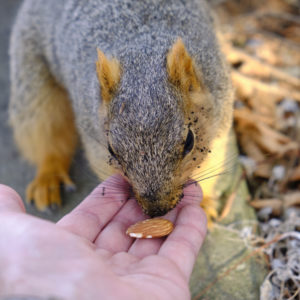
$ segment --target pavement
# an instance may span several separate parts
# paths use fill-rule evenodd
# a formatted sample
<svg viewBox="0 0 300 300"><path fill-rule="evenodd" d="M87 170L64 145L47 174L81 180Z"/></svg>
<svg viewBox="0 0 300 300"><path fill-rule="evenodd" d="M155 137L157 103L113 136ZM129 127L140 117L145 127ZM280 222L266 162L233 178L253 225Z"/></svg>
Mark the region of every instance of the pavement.
<svg viewBox="0 0 300 300"><path fill-rule="evenodd" d="M14 143L12 131L8 123L8 110L10 83L9 76L9 57L8 53L10 33L17 11L22 1L18 0L5 0L0 2L0 92L0 179L0 183L8 185L15 189L21 196L24 199L26 187L35 176L35 168L27 163L21 156ZM71 193L63 193L63 198L64 206L58 211L51 214L45 214L37 212L35 208L31 206L27 206L28 213L44 218L56 221L78 204L98 183L97 179L90 170L87 163L82 154L82 150L78 150L73 162L71 169L71 177L76 184L77 190Z"/></svg>

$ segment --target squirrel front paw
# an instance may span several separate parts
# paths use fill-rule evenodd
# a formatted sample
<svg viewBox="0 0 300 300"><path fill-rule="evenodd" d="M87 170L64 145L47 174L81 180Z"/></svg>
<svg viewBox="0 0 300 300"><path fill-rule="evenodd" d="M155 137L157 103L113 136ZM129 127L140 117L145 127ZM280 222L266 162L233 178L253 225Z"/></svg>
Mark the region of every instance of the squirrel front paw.
<svg viewBox="0 0 300 300"><path fill-rule="evenodd" d="M54 171L41 173L37 175L35 179L28 185L26 192L26 202L31 203L33 202L37 210L44 212L49 211L54 211L61 206L62 202L61 200L60 189L61 184L63 184L66 190L69 191L75 190L75 185L70 178L67 172L60 170L56 172Z"/></svg>

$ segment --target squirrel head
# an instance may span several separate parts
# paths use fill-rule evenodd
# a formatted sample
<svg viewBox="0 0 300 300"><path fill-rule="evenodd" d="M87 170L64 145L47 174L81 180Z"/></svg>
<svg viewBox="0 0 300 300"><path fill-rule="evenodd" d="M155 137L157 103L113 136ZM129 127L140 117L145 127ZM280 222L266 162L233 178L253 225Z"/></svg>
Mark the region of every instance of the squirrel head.
<svg viewBox="0 0 300 300"><path fill-rule="evenodd" d="M175 207L183 195L183 187L191 174L201 163L209 151L210 140L214 130L214 108L211 94L205 86L200 69L189 54L180 37L160 59L145 61L141 64L136 62L129 64L119 62L115 59L109 59L98 49L97 73L100 85L102 101L99 114L105 119L107 139L108 163L121 171L127 178L131 184L136 198L146 214L152 217L163 215Z"/></svg>

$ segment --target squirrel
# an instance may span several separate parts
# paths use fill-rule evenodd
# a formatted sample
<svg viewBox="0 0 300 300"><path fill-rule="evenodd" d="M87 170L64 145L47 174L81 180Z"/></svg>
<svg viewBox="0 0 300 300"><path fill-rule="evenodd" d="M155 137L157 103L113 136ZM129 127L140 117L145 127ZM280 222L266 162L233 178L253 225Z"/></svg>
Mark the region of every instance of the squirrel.
<svg viewBox="0 0 300 300"><path fill-rule="evenodd" d="M25 0L20 9L12 31L10 49L11 95L9 109L10 123L13 128L15 140L25 158L38 167L36 176L26 191L27 201L34 201L38 211L61 205L60 183L72 188L73 183L68 174L73 155L80 138L90 165L101 180L117 172L121 173L129 182L136 198L145 213L151 217L162 216L175 207L182 197L184 184L191 178L197 179L206 166L213 165L214 157L224 152L223 144L218 141L227 137L232 121L233 92L229 72L216 38L214 21L208 3L204 0L145 0L141 1L119 0L54 0L50 1L36 0ZM204 206L209 218L216 216L215 203L206 196L204 187Z"/></svg>

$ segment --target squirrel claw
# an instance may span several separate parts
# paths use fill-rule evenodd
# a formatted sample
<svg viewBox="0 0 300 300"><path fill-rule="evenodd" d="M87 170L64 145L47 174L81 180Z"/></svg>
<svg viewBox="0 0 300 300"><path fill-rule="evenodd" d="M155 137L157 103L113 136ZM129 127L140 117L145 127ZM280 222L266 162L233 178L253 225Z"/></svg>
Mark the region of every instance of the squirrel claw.
<svg viewBox="0 0 300 300"><path fill-rule="evenodd" d="M76 190L77 189L75 184L73 183L71 184L64 184L64 190L67 192L75 192Z"/></svg>
<svg viewBox="0 0 300 300"><path fill-rule="evenodd" d="M61 203L60 189L61 183L63 183L66 191L74 191L76 187L67 174L60 174L56 172L51 172L47 173L40 174L31 182L27 188L26 195L26 201L29 205L33 202L36 208L40 211L46 213L54 213L61 207L62 201Z"/></svg>
<svg viewBox="0 0 300 300"><path fill-rule="evenodd" d="M52 203L50 207L49 207L51 211L51 214L53 212L54 213L58 211L59 207L58 205L54 203L53 205Z"/></svg>

